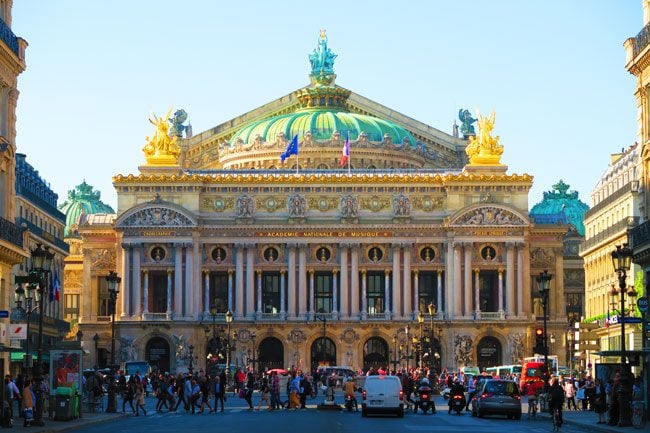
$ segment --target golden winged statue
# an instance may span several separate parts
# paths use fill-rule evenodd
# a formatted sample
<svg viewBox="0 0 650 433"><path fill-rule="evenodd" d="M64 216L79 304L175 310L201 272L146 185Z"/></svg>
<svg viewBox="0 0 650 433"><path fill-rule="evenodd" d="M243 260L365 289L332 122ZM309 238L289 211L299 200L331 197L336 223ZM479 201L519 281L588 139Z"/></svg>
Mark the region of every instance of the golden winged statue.
<svg viewBox="0 0 650 433"><path fill-rule="evenodd" d="M499 144L499 136L492 137L491 133L494 127L495 119L495 113L493 110L490 115L486 117L481 116L477 111L478 123L478 132L477 136L471 136L468 145L465 150L468 156L470 165L500 165L500 157L503 152L503 146Z"/></svg>
<svg viewBox="0 0 650 433"><path fill-rule="evenodd" d="M178 162L178 157L180 153L180 148L177 142L177 136L171 137L169 133L170 126L168 120L172 110L171 107L165 117L158 117L154 112L153 117L148 119L156 128L152 137L145 137L146 143L143 150L148 165L176 165Z"/></svg>

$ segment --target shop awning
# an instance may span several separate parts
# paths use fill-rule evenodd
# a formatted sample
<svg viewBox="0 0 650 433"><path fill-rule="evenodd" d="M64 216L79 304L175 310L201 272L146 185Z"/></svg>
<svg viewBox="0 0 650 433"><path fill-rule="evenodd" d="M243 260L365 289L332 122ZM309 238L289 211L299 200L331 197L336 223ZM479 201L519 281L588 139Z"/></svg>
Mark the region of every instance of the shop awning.
<svg viewBox="0 0 650 433"><path fill-rule="evenodd" d="M22 362L24 358L25 354L25 352L21 351L19 352L11 352L10 355L10 362ZM49 354L47 353L43 353L43 361L49 362ZM35 362L38 358L38 354L36 352L32 352L32 357Z"/></svg>

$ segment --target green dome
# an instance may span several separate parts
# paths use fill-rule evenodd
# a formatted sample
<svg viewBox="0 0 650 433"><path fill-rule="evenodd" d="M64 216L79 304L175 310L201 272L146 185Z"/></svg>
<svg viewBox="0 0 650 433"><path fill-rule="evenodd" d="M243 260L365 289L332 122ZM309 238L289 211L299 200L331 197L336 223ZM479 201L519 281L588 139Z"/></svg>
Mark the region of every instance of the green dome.
<svg viewBox="0 0 650 433"><path fill-rule="evenodd" d="M87 184L84 179L82 184L76 186L74 190L68 191L68 199L59 206L59 210L66 215L66 224L64 233L64 237L73 236L78 219L81 214L115 213L111 207L103 203L100 199L101 192L97 191L93 191L93 187Z"/></svg>
<svg viewBox="0 0 650 433"><path fill-rule="evenodd" d="M584 236L585 232L584 223L584 216L589 207L588 205L579 200L577 191L568 192L569 186L561 180L553 187L554 191L548 191L543 193L543 201L533 206L529 214L534 219L536 223L543 224L568 223L572 224L580 235Z"/></svg>
<svg viewBox="0 0 650 433"><path fill-rule="evenodd" d="M305 133L310 132L313 139L318 140L329 140L334 132L338 132L345 138L349 132L350 140L357 140L361 133L365 133L370 142L382 142L387 133L396 146L401 146L405 139L412 146L416 146L416 141L407 130L389 121L370 116L337 110L316 109L281 115L253 122L239 131L229 140L232 145L240 139L245 143L251 143L259 135L263 141L274 142L279 133L283 133L285 137L289 139L295 135L302 138Z"/></svg>

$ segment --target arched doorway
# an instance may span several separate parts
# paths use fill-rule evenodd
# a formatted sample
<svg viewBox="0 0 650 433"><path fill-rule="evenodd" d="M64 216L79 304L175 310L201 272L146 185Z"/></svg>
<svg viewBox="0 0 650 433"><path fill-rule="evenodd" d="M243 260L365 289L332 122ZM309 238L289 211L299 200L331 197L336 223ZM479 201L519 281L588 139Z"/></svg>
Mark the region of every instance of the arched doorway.
<svg viewBox="0 0 650 433"><path fill-rule="evenodd" d="M488 335L480 340L477 345L477 364L481 372L487 368L487 367L498 366L502 364L502 351L501 344L497 338Z"/></svg>
<svg viewBox="0 0 650 433"><path fill-rule="evenodd" d="M372 368L380 368L387 369L389 366L389 350L387 342L382 337L372 337L366 341L363 350L363 366L364 370Z"/></svg>
<svg viewBox="0 0 650 433"><path fill-rule="evenodd" d="M261 341L258 347L259 355L259 370L263 371L276 368L284 368L284 348L282 342L278 339L274 337L268 337Z"/></svg>
<svg viewBox="0 0 650 433"><path fill-rule="evenodd" d="M315 371L319 365L336 365L336 345L329 337L320 337L313 342L311 346L311 371Z"/></svg>
<svg viewBox="0 0 650 433"><path fill-rule="evenodd" d="M170 347L168 342L163 337L153 337L147 342L145 350L145 358L152 367L152 368L157 369L161 372L170 372Z"/></svg>

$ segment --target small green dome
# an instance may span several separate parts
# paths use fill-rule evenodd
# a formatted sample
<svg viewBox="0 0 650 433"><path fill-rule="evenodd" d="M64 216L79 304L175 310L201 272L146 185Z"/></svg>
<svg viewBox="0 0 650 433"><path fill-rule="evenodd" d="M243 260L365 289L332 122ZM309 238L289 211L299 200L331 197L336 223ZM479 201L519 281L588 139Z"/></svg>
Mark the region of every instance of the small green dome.
<svg viewBox="0 0 650 433"><path fill-rule="evenodd" d="M573 225L581 236L585 235L584 216L589 207L588 205L579 200L577 191L568 192L569 186L561 180L553 187L554 191L548 191L543 193L543 201L533 206L529 214L536 223L541 224L569 223Z"/></svg>
<svg viewBox="0 0 650 433"><path fill-rule="evenodd" d="M405 140L412 146L416 146L416 141L407 130L389 121L370 116L335 110L327 110L317 109L281 115L253 122L236 133L230 140L231 145L240 139L245 143L250 143L259 136L264 141L273 143L281 132L288 140L295 135L302 137L309 132L314 140L330 140L334 132L338 132L345 138L349 132L350 140L357 140L360 134L365 133L370 142L382 142L387 134L395 145L401 146Z"/></svg>
<svg viewBox="0 0 650 433"><path fill-rule="evenodd" d="M74 190L68 191L68 199L59 206L59 210L66 215L66 224L64 233L64 237L73 236L78 219L81 214L115 213L111 207L103 203L100 199L101 192L97 191L93 191L93 187L87 184L84 180L81 184L76 186Z"/></svg>

